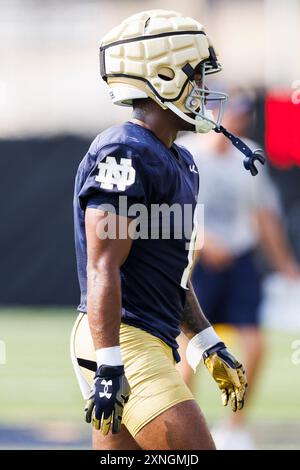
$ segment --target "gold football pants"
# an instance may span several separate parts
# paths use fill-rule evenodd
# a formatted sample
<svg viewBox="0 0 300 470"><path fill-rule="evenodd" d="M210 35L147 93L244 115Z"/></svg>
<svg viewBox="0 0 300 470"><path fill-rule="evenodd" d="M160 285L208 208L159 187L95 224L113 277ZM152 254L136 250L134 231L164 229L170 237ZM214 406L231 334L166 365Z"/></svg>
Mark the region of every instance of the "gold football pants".
<svg viewBox="0 0 300 470"><path fill-rule="evenodd" d="M125 368L125 373L131 389L129 401L124 408L123 423L134 437L144 426L167 409L181 402L193 399L193 396L176 369L172 349L160 339L141 329L121 323L120 336L121 353ZM93 380L96 363L95 353L88 323L87 315L80 313L74 325L71 337L71 355L74 368L84 399L88 397Z"/></svg>

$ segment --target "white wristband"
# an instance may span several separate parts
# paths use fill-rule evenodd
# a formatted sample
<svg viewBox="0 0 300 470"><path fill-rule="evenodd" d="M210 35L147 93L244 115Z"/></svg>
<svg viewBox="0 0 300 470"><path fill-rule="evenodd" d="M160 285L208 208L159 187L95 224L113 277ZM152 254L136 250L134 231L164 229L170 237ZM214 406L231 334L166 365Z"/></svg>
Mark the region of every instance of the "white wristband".
<svg viewBox="0 0 300 470"><path fill-rule="evenodd" d="M100 367L101 365L118 366L123 365L120 346L113 346L115 347L110 347L98 349L95 351L96 355L97 367Z"/></svg>
<svg viewBox="0 0 300 470"><path fill-rule="evenodd" d="M222 341L215 331L213 327L209 327L196 335L189 341L186 352L186 358L188 363L192 368L195 372L197 367L201 360L204 352L205 351L218 343Z"/></svg>

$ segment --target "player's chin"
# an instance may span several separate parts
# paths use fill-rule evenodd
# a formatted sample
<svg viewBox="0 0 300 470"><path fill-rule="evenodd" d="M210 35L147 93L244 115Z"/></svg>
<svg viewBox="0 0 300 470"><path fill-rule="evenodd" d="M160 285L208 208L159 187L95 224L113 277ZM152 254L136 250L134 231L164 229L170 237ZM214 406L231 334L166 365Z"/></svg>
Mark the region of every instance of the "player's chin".
<svg viewBox="0 0 300 470"><path fill-rule="evenodd" d="M183 119L179 118L180 119L181 127L181 131L191 131L195 132L195 125L192 124L188 122ZM191 113L187 113L186 115L191 118L193 119L194 117L195 116Z"/></svg>

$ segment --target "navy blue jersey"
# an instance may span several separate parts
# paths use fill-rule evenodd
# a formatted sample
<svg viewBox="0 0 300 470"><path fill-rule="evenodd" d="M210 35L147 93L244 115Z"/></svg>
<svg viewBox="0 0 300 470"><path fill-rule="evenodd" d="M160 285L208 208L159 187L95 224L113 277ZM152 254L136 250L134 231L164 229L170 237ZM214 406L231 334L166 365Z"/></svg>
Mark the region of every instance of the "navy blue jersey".
<svg viewBox="0 0 300 470"><path fill-rule="evenodd" d="M96 137L86 155L79 166L76 178L74 199L75 239L78 273L81 292L79 311L86 312L87 283L86 267L87 263L85 225L85 211L87 207L98 208L135 218L140 216L140 212L135 213L135 209L142 206L146 211L140 219L141 224L147 222L145 231L139 230L144 235L134 239L127 259L120 269L122 293L122 322L142 329L158 337L173 348L174 356L178 360L176 336L180 333L179 325L186 297L186 285L192 260L191 241L195 234L193 220L196 210L199 180L192 156L185 148L174 144L170 150L149 130L128 121L122 125L110 128ZM167 213L171 224L166 223ZM168 212L169 206L177 208ZM156 209L164 207L165 212ZM128 207L124 209L124 199ZM177 216L182 209L182 217Z"/></svg>

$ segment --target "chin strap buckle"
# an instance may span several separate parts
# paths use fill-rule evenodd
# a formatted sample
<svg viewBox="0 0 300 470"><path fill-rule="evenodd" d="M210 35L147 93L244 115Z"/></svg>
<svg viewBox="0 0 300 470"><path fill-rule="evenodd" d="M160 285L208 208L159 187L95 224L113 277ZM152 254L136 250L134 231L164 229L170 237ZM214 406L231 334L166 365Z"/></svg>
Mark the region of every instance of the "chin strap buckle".
<svg viewBox="0 0 300 470"><path fill-rule="evenodd" d="M250 171L253 176L257 175L258 171L255 165L255 161L259 161L263 166L266 160L264 155L263 150L259 149L252 151L242 140L226 130L223 126L219 126L214 129L216 133L221 133L230 140L233 145L245 155L244 162L243 162L245 169Z"/></svg>

